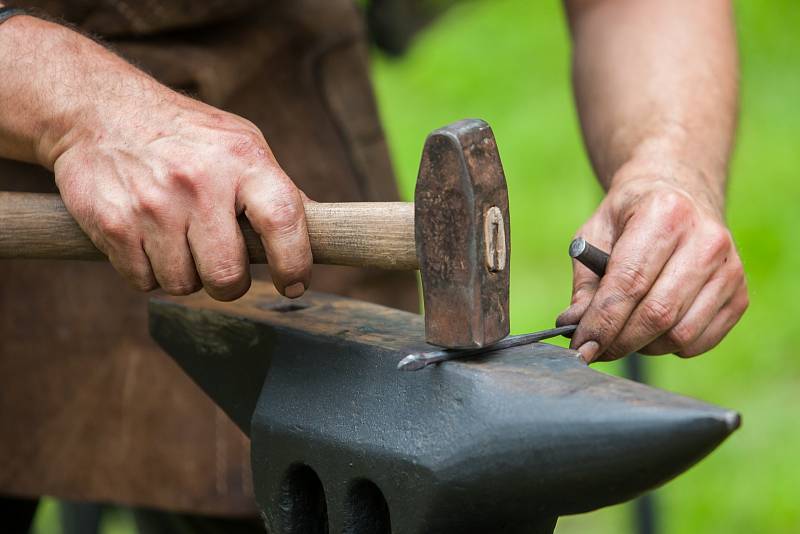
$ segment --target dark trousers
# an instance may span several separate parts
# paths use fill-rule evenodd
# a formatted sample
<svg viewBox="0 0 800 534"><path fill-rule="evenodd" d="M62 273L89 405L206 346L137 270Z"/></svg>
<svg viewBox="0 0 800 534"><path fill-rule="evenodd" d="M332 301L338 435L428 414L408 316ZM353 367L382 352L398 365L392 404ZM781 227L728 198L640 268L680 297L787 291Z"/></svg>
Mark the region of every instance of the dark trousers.
<svg viewBox="0 0 800 534"><path fill-rule="evenodd" d="M34 516L38 505L38 499L31 499L8 497L0 497L0 530L13 534L28 534Z"/></svg>
<svg viewBox="0 0 800 534"><path fill-rule="evenodd" d="M172 513L154 510L135 509L134 514L139 534L265 534L266 530L259 518L243 518L232 519Z"/></svg>
<svg viewBox="0 0 800 534"><path fill-rule="evenodd" d="M266 530L259 518L221 518L188 514L182 514L146 509L132 509L138 534L265 534ZM62 534L97 534L104 505L99 504L70 502L62 504L59 516ZM38 506L38 499L0 497L0 532L11 534L28 534Z"/></svg>

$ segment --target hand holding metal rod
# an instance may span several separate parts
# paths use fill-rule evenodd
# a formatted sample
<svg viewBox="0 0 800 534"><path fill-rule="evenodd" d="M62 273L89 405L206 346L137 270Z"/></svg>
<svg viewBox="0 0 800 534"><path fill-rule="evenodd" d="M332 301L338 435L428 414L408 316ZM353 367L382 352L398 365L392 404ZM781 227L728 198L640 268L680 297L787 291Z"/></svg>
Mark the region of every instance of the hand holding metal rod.
<svg viewBox="0 0 800 534"><path fill-rule="evenodd" d="M509 336L490 346L474 349L459 350L455 349L438 350L430 352L411 354L402 359L398 364L398 370L411 371L418 370L432 364L453 359L467 357L532 343L559 336L571 337L578 325L566 325L528 334ZM601 277L605 274L609 254L588 243L584 238L578 237L571 242L569 249L569 255Z"/></svg>

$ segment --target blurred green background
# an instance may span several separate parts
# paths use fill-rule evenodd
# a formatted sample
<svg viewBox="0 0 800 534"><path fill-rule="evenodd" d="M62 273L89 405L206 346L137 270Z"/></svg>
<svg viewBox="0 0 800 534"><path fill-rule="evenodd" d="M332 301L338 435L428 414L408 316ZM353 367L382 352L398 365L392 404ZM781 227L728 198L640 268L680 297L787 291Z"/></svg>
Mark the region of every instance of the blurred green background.
<svg viewBox="0 0 800 534"><path fill-rule="evenodd" d="M795 235L800 226L800 3L795 0L738 0L736 4L742 64L741 120L730 185L729 221L747 268L752 305L739 325L717 349L699 358L684 361L674 357L649 358L646 365L652 384L741 411L744 425L720 449L682 476L656 492L662 533L800 532L800 426L796 412L800 407L800 356L794 348L800 307L800 252ZM571 273L566 251L571 235L591 213L601 197L583 150L569 84L569 40L560 1L475 0L459 4L418 37L409 53L397 60L374 54L374 77L382 114L404 197L411 198L423 140L430 130L466 116L486 119L494 128L508 179L513 219L512 330L519 333L550 326L569 301ZM631 531L630 506L618 506L581 516L560 519L557 533L615 533ZM37 522L38 533L56 533L54 504L48 500ZM108 516L105 531L120 534L132 532L124 514ZM602 371L619 372L618 364L597 364Z"/></svg>

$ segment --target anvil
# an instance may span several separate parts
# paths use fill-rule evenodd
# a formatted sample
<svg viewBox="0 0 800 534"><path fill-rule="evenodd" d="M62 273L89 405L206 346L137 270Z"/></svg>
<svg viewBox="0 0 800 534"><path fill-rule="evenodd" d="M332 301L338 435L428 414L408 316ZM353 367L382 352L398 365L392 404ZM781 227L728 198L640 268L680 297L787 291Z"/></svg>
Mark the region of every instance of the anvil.
<svg viewBox="0 0 800 534"><path fill-rule="evenodd" d="M428 534L435 533L523 533L552 532L558 516L584 512L629 500L672 479L708 454L740 425L738 413L599 372L587 367L573 351L541 342L435 365L411 374L395 370L401 356L427 348L421 316L354 300L311 292L298 301L288 302L264 284L256 284L243 299L225 304L199 294L186 298L154 298L150 305L150 327L152 336L250 437L255 495L269 532L274 534L319 532Z"/></svg>

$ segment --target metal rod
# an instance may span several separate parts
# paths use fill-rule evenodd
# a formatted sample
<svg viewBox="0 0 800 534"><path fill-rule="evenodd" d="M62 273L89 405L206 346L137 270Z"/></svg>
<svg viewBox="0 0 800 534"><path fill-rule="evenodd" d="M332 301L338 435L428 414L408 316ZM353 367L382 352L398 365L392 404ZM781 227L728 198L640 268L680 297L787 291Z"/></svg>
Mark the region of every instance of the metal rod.
<svg viewBox="0 0 800 534"><path fill-rule="evenodd" d="M580 262L600 277L604 276L609 258L609 254L592 245L583 238L579 237L571 242L569 249L569 255Z"/></svg>

